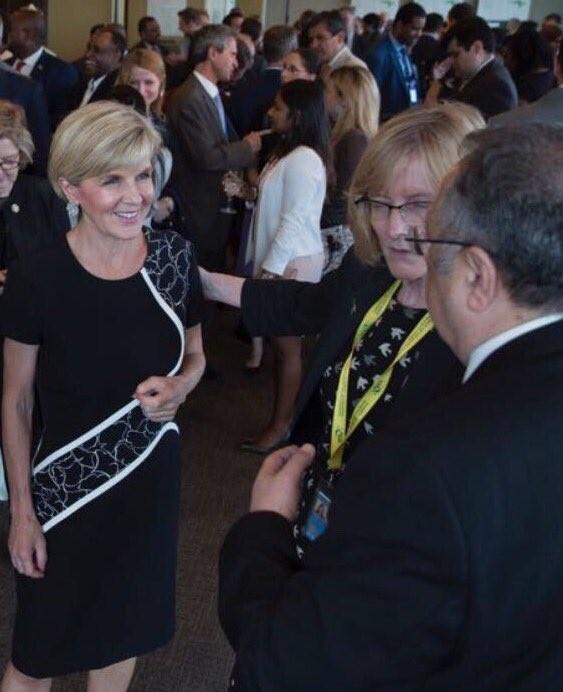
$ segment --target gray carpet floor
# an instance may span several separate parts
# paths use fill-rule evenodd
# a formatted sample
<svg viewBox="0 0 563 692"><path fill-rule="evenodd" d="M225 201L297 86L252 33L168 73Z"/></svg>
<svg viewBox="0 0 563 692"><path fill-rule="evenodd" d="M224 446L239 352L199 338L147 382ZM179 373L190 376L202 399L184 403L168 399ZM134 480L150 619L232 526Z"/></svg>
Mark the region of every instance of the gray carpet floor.
<svg viewBox="0 0 563 692"><path fill-rule="evenodd" d="M177 634L168 646L139 660L131 688L132 692L218 692L226 689L233 655L221 631L216 614L217 558L222 539L229 527L247 508L251 484L262 459L238 452L238 445L244 437L255 432L268 418L271 398L271 354L266 351L265 366L259 374L248 377L242 370L248 347L235 338L233 332L238 316L237 311L219 311L206 346L208 358L221 372L221 377L214 381L204 380L183 407L180 417L183 445L183 479L177 588ZM0 504L0 671L8 660L14 607L13 577L5 546L8 519L6 503ZM84 676L70 676L56 682L53 687L56 692L84 690Z"/></svg>

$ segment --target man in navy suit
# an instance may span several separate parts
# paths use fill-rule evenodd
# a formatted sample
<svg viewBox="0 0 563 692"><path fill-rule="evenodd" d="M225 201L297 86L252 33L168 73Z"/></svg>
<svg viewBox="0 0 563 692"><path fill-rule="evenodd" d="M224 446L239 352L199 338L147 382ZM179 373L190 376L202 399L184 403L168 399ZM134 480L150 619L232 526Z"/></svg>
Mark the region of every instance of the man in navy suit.
<svg viewBox="0 0 563 692"><path fill-rule="evenodd" d="M381 120L386 120L416 104L421 100L421 90L416 68L410 56L410 50L421 35L425 25L426 13L422 6L414 2L410 2L398 9L392 28L385 38L374 47L365 57L366 64L373 74L378 84L381 96Z"/></svg>
<svg viewBox="0 0 563 692"><path fill-rule="evenodd" d="M244 136L249 132L263 129L265 125L265 116L281 86L281 74L283 61L288 54L297 48L297 34L293 28L281 25L277 25L269 28L264 34L263 43L263 55L266 61L266 67L262 72L258 73L250 71L234 87L230 98L225 105L230 119L239 136Z"/></svg>
<svg viewBox="0 0 563 692"><path fill-rule="evenodd" d="M45 15L41 12L22 9L15 12L10 16L10 30L8 38L8 44L14 56L10 61L16 71L25 76L29 77L42 85L47 101L49 116L50 127L53 131L60 121L68 111L71 94L78 81L78 73L75 67L65 62L47 51L44 46L46 35Z"/></svg>
<svg viewBox="0 0 563 692"><path fill-rule="evenodd" d="M222 549L220 568L220 618L237 656L239 690L355 692L393 691L472 692L559 692L563 678L563 482L561 409L563 392L563 129L535 124L524 128L484 130L473 138L471 151L444 183L429 217L428 236L401 238L428 259L427 294L431 315L441 336L466 366L463 384L430 406L402 420L399 429L370 438L350 458L327 515L328 528L299 562L291 524L297 515L302 475L315 453L312 445L278 450L265 461L253 487L250 511L231 530Z"/></svg>
<svg viewBox="0 0 563 692"><path fill-rule="evenodd" d="M32 80L17 74L13 69L4 63L0 62L0 99L11 101L19 105L25 110L28 128L34 141L35 149L32 172L45 177L50 141L49 123L47 105L42 86Z"/></svg>

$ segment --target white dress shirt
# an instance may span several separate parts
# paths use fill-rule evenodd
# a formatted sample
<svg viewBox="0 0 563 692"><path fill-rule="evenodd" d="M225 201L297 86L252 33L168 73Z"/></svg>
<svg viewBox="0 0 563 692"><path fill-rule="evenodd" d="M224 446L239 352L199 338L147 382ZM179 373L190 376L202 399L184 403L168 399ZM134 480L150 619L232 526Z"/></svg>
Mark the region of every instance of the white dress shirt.
<svg viewBox="0 0 563 692"><path fill-rule="evenodd" d="M215 99L219 92L217 85L203 75L196 69L195 69L193 73L211 99Z"/></svg>
<svg viewBox="0 0 563 692"><path fill-rule="evenodd" d="M30 75L41 56L44 50L44 47L40 47L37 51L30 55L26 58L24 60L16 59L13 65L14 69L21 74L26 76L30 76ZM20 68L19 65L23 65Z"/></svg>
<svg viewBox="0 0 563 692"><path fill-rule="evenodd" d="M86 105L90 100L96 90L101 83L107 75L105 74L97 78L93 78L89 80L88 84L82 99L80 106Z"/></svg>
<svg viewBox="0 0 563 692"><path fill-rule="evenodd" d="M351 52L347 45L343 45L339 52L327 63L331 71L344 66L355 66L367 69L366 63Z"/></svg>
<svg viewBox="0 0 563 692"><path fill-rule="evenodd" d="M489 339L480 345L471 353L463 379L464 384L469 379L485 360L497 350L511 341L529 332L536 330L563 319L563 313L556 313L531 320L519 325Z"/></svg>

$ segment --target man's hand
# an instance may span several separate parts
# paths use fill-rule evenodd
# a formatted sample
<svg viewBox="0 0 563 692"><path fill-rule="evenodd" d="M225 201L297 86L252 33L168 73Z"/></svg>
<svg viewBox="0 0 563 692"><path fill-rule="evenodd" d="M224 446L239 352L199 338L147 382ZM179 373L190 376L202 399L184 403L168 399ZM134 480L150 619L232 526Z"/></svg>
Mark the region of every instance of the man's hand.
<svg viewBox="0 0 563 692"><path fill-rule="evenodd" d="M266 458L255 480L252 492L250 508L250 512L265 511L277 512L289 521L293 521L297 518L299 501L301 493L301 482L304 471L313 461L315 454L314 446L306 444L301 447L291 446L275 451Z"/></svg>
<svg viewBox="0 0 563 692"><path fill-rule="evenodd" d="M253 153L257 153L261 150L262 144L262 132L249 132L243 139L243 141L247 142L250 146L253 152Z"/></svg>
<svg viewBox="0 0 563 692"><path fill-rule="evenodd" d="M448 72L452 66L453 62L453 57L449 56L442 61L435 63L432 69L432 80L437 81L442 80Z"/></svg>

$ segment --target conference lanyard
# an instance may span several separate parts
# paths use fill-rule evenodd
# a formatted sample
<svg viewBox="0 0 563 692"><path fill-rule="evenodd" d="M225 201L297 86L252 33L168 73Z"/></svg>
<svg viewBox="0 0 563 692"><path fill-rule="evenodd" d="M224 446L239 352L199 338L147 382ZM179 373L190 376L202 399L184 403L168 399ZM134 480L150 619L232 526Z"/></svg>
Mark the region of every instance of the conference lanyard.
<svg viewBox="0 0 563 692"><path fill-rule="evenodd" d="M396 364L430 332L434 326L429 313L425 314L406 338L393 360L381 375L375 378L373 383L363 396L355 407L348 422L347 417L349 377L353 358L358 346L368 331L376 324L390 304L393 297L400 287L401 281L396 281L367 311L358 328L354 338L351 350L341 370L335 400L331 434L330 455L328 467L332 471L339 471L342 467L342 460L345 444L360 424L386 391Z"/></svg>

